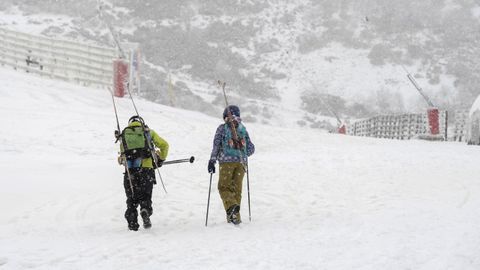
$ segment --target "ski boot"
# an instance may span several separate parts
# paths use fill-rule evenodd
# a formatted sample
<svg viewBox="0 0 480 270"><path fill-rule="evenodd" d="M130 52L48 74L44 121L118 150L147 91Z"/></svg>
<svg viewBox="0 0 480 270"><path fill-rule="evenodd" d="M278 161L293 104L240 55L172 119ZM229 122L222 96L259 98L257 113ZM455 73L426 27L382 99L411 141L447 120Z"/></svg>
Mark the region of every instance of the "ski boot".
<svg viewBox="0 0 480 270"><path fill-rule="evenodd" d="M227 211L227 219L228 223L232 223L235 225L237 225L241 223L240 215L239 210L240 212L240 206L238 205L232 205Z"/></svg>
<svg viewBox="0 0 480 270"><path fill-rule="evenodd" d="M132 221L134 222L129 222L128 225L129 230L136 231L138 231L139 225L136 221Z"/></svg>
<svg viewBox="0 0 480 270"><path fill-rule="evenodd" d="M151 228L152 225L147 210L141 210L140 213L143 220L143 226L146 230L147 229Z"/></svg>

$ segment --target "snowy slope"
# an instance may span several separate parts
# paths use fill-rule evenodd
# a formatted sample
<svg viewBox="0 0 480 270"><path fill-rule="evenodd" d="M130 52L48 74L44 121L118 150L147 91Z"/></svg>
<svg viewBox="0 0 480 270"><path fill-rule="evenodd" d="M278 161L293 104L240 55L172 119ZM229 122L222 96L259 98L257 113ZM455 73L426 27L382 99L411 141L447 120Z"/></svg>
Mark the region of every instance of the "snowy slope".
<svg viewBox="0 0 480 270"><path fill-rule="evenodd" d="M166 166L161 169L169 194L165 195L159 185L155 186L153 226L152 230L128 231L124 219L125 197L122 185L122 168L116 164L117 145L113 141L113 131L116 125L110 96L106 90L91 89L35 77L0 68L0 112L3 126L0 130L0 261L0 270L23 269L434 269L480 270L480 215L479 148L453 143L437 143L418 141L396 141L351 137L321 133L306 129L282 128L246 123L258 151L250 160L251 168L252 223L248 222L246 195L242 207L244 222L239 228L226 223L218 192L213 188L208 229L204 225L209 176L206 167L214 132L221 119L137 100L137 106L149 125L171 143L170 159L196 156L196 163ZM129 99L118 99L121 124L125 124L133 110Z"/></svg>
<svg viewBox="0 0 480 270"><path fill-rule="evenodd" d="M356 103L365 105L369 110L385 113L385 107L379 107L379 103L384 104L393 112L416 112L425 110L425 103L418 93L411 85L401 67L389 64L378 66L373 65L369 57L370 49L353 49L336 42L329 43L307 53L300 53L299 42L304 36L315 37L314 32L323 29L305 17L312 5L311 1L275 1L259 13L242 13L229 16L201 15L193 4L189 9L196 10L188 18L193 31L201 31L215 24L239 22L243 24L257 24L261 31L243 38L251 40L246 47L233 43L229 45L233 53L242 56L248 64L248 68L240 65L242 73L249 74L259 81L266 80L278 91L279 101L273 100L247 99L251 106L257 111L280 106L284 110L276 110L271 117L269 113L257 113L255 119L259 122L265 121L284 126L298 125L307 119L308 124L318 121L326 120L335 126L337 121L332 115L320 116L306 113L302 104L302 95L306 90L340 97L350 105ZM0 26L24 32L69 38L75 37L83 42L96 43L86 37L110 36L106 32L106 27L95 16L79 20L72 17L44 13L32 14L23 12L17 6L0 12ZM165 66L155 65L156 57L147 51L150 59L145 59L144 66L158 73L154 77L171 76L173 85L185 85L188 90L199 96L209 104L219 95L211 78L194 76L192 60L185 62L183 68L172 71ZM456 78L443 74L441 82L436 85L430 85L427 78L417 78L418 83L439 107L447 99L454 103L456 87L452 84ZM131 18L126 25L115 25L116 30L124 34L132 34L136 24L147 25L156 22L146 21L141 18ZM160 29L167 27L184 27L185 21L181 19L177 20L166 19L158 23ZM107 1L106 4L114 17L130 13L129 9L117 7ZM420 63L407 67L414 75L424 69ZM262 74L265 70L284 75L274 79ZM243 101L246 95L237 89L242 86L235 83L228 86L236 90ZM352 113L342 112L340 107L337 112L342 119L352 117ZM171 103L182 104L183 96L175 97L172 93ZM237 65L233 59L231 63L217 62L218 66ZM208 46L218 47L218 43L207 41ZM200 111L199 107L182 105L185 108L190 107ZM167 83L156 81L154 85ZM285 117L286 113L295 117ZM152 90L149 86L145 88ZM147 72L143 74L149 76Z"/></svg>

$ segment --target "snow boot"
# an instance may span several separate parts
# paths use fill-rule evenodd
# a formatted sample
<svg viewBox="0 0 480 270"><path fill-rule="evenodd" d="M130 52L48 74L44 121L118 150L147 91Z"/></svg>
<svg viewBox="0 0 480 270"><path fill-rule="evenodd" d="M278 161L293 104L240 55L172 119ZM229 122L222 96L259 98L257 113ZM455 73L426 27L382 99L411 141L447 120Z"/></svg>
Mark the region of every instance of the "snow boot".
<svg viewBox="0 0 480 270"><path fill-rule="evenodd" d="M129 222L128 225L129 230L136 231L138 231L139 225L137 222Z"/></svg>
<svg viewBox="0 0 480 270"><path fill-rule="evenodd" d="M143 220L143 227L146 229L151 228L152 224L147 211L142 209L140 213Z"/></svg>
<svg viewBox="0 0 480 270"><path fill-rule="evenodd" d="M227 211L227 219L228 223L232 223L235 225L237 225L241 223L240 214L239 215L240 207L239 205L232 205Z"/></svg>

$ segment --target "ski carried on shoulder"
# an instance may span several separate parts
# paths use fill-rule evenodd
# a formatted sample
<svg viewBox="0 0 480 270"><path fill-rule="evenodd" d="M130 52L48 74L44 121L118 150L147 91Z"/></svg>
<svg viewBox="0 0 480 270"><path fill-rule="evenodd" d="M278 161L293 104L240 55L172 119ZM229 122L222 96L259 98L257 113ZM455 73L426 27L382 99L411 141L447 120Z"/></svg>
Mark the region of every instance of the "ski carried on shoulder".
<svg viewBox="0 0 480 270"><path fill-rule="evenodd" d="M116 139L115 143L116 143L120 140L121 143L125 150L127 148L126 143L122 138L121 136L121 132L116 105L113 92L109 87L108 90L110 92L112 99L117 125L117 129L114 134ZM132 196L134 196L134 190L132 180L129 169L128 168L128 164L125 155L120 155L121 163L125 168L126 173L129 181L129 185L132 193Z"/></svg>

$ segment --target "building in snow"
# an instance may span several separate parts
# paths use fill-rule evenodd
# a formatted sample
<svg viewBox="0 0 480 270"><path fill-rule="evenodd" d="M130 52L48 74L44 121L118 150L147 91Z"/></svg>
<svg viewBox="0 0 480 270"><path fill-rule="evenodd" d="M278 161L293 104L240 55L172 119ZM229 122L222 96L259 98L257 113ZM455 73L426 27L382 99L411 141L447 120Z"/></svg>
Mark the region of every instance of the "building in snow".
<svg viewBox="0 0 480 270"><path fill-rule="evenodd" d="M454 123L454 125L450 139L454 141L460 142L464 142L466 141L469 112L468 108L463 110L455 110Z"/></svg>
<svg viewBox="0 0 480 270"><path fill-rule="evenodd" d="M391 115L383 115L361 120L350 125L351 129L349 133L355 136L359 136L394 139L405 140L416 138L423 135L429 134L429 126L427 113L409 113L411 114ZM439 111L439 126L440 134L444 134L446 131L446 111Z"/></svg>

